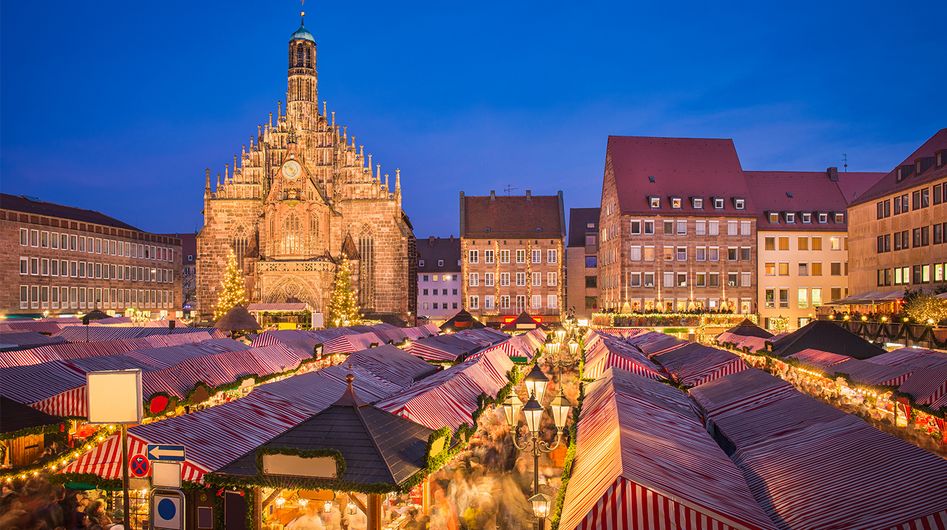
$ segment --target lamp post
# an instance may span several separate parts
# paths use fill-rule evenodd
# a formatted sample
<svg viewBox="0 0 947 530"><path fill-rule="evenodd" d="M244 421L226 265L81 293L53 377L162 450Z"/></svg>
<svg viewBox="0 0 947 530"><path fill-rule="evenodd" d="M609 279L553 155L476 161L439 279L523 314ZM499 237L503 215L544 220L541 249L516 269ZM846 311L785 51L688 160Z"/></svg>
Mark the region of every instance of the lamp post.
<svg viewBox="0 0 947 530"><path fill-rule="evenodd" d="M550 444L540 438L540 433L542 416L545 410L541 403L548 384L548 379L536 363L524 380L527 391L530 397L524 405L513 391L503 404L504 415L510 427L514 446L521 451L532 450L534 463L533 486L533 496L529 499L537 519L537 529L542 530L549 511L548 497L539 493L539 475L538 468L540 455L554 451L561 443L564 426L571 410L571 404L564 395L560 384L559 392L549 405L551 415L557 431L554 443ZM527 435L521 443L517 429L519 416L522 411L528 431Z"/></svg>

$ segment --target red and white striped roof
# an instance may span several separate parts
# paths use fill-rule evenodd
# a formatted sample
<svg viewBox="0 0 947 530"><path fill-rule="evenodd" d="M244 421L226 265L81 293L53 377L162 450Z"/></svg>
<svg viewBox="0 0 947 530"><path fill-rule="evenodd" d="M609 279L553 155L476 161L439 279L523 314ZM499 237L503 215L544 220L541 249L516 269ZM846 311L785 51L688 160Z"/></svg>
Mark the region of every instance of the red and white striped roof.
<svg viewBox="0 0 947 530"><path fill-rule="evenodd" d="M723 376L739 372L748 368L745 362L738 356L727 351L695 343L691 343L650 357L671 375L674 380L686 386L696 386Z"/></svg>
<svg viewBox="0 0 947 530"><path fill-rule="evenodd" d="M206 341L216 336L206 331L169 335L156 335L140 338L95 342L73 342L43 346L14 352L0 352L0 368L5 367L32 365L50 361L123 354L134 350L157 347L164 347Z"/></svg>
<svg viewBox="0 0 947 530"><path fill-rule="evenodd" d="M559 528L566 530L628 529L632 530L671 529L737 529L774 528L773 524L755 502L740 471L707 433L687 397L675 388L619 370L612 369L588 389L578 426L576 458L566 493Z"/></svg>
<svg viewBox="0 0 947 530"><path fill-rule="evenodd" d="M611 336L594 332L585 339L585 369L584 376L594 380L604 375L608 368L614 367L635 373L641 376L656 379L662 378L661 369L647 358L641 351L624 341Z"/></svg>

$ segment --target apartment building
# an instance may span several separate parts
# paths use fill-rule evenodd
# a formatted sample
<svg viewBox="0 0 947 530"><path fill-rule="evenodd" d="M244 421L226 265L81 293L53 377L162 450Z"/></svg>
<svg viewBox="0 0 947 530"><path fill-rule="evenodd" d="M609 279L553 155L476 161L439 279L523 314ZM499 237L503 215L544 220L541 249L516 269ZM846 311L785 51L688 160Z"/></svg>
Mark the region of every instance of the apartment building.
<svg viewBox="0 0 947 530"><path fill-rule="evenodd" d="M181 241L174 237L148 233L99 212L36 200L28 197L0 194L0 239L7 251L0 253L0 272L3 282L0 292L0 310L9 315L69 314L96 309L121 313L129 309L173 315L181 306Z"/></svg>
<svg viewBox="0 0 947 530"><path fill-rule="evenodd" d="M933 290L944 286L947 281L947 129L941 129L875 184L849 205L849 261L851 265L849 288L853 298L877 298L886 293L895 296L907 289Z"/></svg>
<svg viewBox="0 0 947 530"><path fill-rule="evenodd" d="M468 196L461 192L460 197L462 298L466 310L484 323L496 323L525 311L543 321L559 321L565 299L563 282L565 225L562 191L553 196L532 195L528 189L524 196L497 196L493 190L488 196Z"/></svg>
<svg viewBox="0 0 947 530"><path fill-rule="evenodd" d="M762 325L771 330L786 328L792 330L802 327L815 317L817 306L848 296L847 205L882 177L883 173L839 172L834 166L822 172L774 171L745 171L747 182L757 210L758 310Z"/></svg>
<svg viewBox="0 0 947 530"><path fill-rule="evenodd" d="M571 208L569 216L569 228L566 252L566 286L567 298L566 311L573 311L577 319L588 319L598 308L598 226L600 214L600 208Z"/></svg>
<svg viewBox="0 0 947 530"><path fill-rule="evenodd" d="M609 136L607 145L600 218L599 277L600 303L603 308L624 312L723 310L753 314L756 310L756 210L732 140Z"/></svg>
<svg viewBox="0 0 947 530"><path fill-rule="evenodd" d="M448 238L431 237L417 241L418 266L417 264L418 289L417 306L418 316L439 324L449 319L461 309L461 280L460 239L452 236Z"/></svg>

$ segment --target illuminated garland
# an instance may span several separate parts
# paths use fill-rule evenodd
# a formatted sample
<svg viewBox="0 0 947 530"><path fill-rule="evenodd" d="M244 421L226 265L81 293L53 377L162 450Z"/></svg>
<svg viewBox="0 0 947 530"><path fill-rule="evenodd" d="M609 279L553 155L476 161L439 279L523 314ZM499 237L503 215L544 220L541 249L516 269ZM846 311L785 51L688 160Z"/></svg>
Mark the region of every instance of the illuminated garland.
<svg viewBox="0 0 947 530"><path fill-rule="evenodd" d="M114 425L106 425L87 438L81 449L76 448L64 451L46 463L23 468L16 471L0 477L0 482L7 483L12 483L15 479L26 480L27 478L39 476L40 472L47 472L54 473L70 464L88 452L96 448L98 444L93 443L93 439L99 443L106 441L108 436L118 428Z"/></svg>

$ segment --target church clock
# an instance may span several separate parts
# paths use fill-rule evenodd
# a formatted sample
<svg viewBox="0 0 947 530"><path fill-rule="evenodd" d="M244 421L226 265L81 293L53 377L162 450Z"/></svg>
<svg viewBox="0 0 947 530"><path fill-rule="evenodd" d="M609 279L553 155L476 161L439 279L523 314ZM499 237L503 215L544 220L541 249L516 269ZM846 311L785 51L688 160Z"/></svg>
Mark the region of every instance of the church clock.
<svg viewBox="0 0 947 530"><path fill-rule="evenodd" d="M298 177L301 172L301 167L299 163L294 160L290 160L283 165L281 170L284 177L289 180L294 180Z"/></svg>

